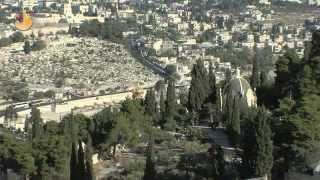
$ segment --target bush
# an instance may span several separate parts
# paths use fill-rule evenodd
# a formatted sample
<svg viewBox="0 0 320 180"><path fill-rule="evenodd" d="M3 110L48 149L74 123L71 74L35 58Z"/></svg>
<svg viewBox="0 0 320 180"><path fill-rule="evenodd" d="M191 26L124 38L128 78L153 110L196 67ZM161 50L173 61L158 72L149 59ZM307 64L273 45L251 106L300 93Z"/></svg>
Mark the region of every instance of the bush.
<svg viewBox="0 0 320 180"><path fill-rule="evenodd" d="M187 136L188 140L195 141L204 141L208 140L208 134L201 129L197 129L190 127L188 127L187 130Z"/></svg>
<svg viewBox="0 0 320 180"><path fill-rule="evenodd" d="M42 92L34 92L33 94L33 98L38 99L40 99L44 97L44 93Z"/></svg>
<svg viewBox="0 0 320 180"><path fill-rule="evenodd" d="M106 94L105 90L99 90L99 95L105 95Z"/></svg>
<svg viewBox="0 0 320 180"><path fill-rule="evenodd" d="M46 44L45 41L41 40L37 40L39 41L35 41L33 44L32 49L34 51L39 51L45 48L46 48Z"/></svg>
<svg viewBox="0 0 320 180"><path fill-rule="evenodd" d="M56 88L59 88L63 86L65 82L63 78L57 78L54 83Z"/></svg>
<svg viewBox="0 0 320 180"><path fill-rule="evenodd" d="M155 138L154 140L156 144L160 144L165 141L173 141L174 139L174 137L168 133L164 131L160 130L155 130L154 133L154 138Z"/></svg>
<svg viewBox="0 0 320 180"><path fill-rule="evenodd" d="M80 34L85 36L89 36L96 37L99 35L100 29L100 23L96 20L90 20L92 21L87 21L81 24L79 28Z"/></svg>
<svg viewBox="0 0 320 180"><path fill-rule="evenodd" d="M44 97L48 98L52 98L55 97L55 92L53 90L49 90L44 93Z"/></svg>
<svg viewBox="0 0 320 180"><path fill-rule="evenodd" d="M177 127L176 122L173 118L168 118L167 122L164 124L164 129L168 131L175 131L176 129L176 125Z"/></svg>
<svg viewBox="0 0 320 180"><path fill-rule="evenodd" d="M23 47L24 49L25 54L29 54L31 51L31 46L29 41L25 41L25 43Z"/></svg>
<svg viewBox="0 0 320 180"><path fill-rule="evenodd" d="M57 22L60 24L67 24L69 22L65 19L61 19Z"/></svg>
<svg viewBox="0 0 320 180"><path fill-rule="evenodd" d="M9 38L1 38L0 41L0 47L5 47L10 45L11 43L12 45L12 40Z"/></svg>
<svg viewBox="0 0 320 180"><path fill-rule="evenodd" d="M23 42L25 39L24 35L20 32L16 32L10 36L10 40L11 39L13 43L19 42Z"/></svg>
<svg viewBox="0 0 320 180"><path fill-rule="evenodd" d="M14 92L11 97L12 100L15 101L19 102L28 100L29 95L29 91L27 90L19 90L21 91Z"/></svg>
<svg viewBox="0 0 320 180"><path fill-rule="evenodd" d="M137 159L133 159L133 160L124 161L123 164L123 166L125 170L125 172L130 173L130 172L141 171L143 172L144 170L145 165L145 161Z"/></svg>

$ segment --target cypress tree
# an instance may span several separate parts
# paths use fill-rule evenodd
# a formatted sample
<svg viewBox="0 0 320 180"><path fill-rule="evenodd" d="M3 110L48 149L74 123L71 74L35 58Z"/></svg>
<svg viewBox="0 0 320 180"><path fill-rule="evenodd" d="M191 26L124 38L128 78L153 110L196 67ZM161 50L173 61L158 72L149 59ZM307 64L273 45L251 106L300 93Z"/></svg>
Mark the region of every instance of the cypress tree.
<svg viewBox="0 0 320 180"><path fill-rule="evenodd" d="M188 107L189 111L193 112L197 112L201 110L202 109L202 105L204 97L204 90L202 85L201 87L201 82L194 78L192 78L189 90L188 103Z"/></svg>
<svg viewBox="0 0 320 180"><path fill-rule="evenodd" d="M227 69L225 73L225 82L224 86L225 86L229 83L232 78L232 74L231 69Z"/></svg>
<svg viewBox="0 0 320 180"><path fill-rule="evenodd" d="M272 99L269 94L271 93L270 91L270 87L268 86L267 75L263 70L260 74L260 82L259 86L256 90L257 102L258 105L263 104L267 104L269 99Z"/></svg>
<svg viewBox="0 0 320 180"><path fill-rule="evenodd" d="M152 139L149 141L146 153L146 166L145 168L143 180L155 180L156 176L157 173L156 173L154 157L154 152L153 147L154 141L153 143L153 138L149 138Z"/></svg>
<svg viewBox="0 0 320 180"><path fill-rule="evenodd" d="M222 149L221 146L217 145L218 144L214 144L210 147L209 151L210 155L210 162L212 167L211 172L212 170L212 178L215 179L221 179L225 171L225 166L226 164L224 160L224 154Z"/></svg>
<svg viewBox="0 0 320 180"><path fill-rule="evenodd" d="M263 88L263 87L267 87L268 85L268 80L267 75L265 71L262 71L260 74L260 85L259 86Z"/></svg>
<svg viewBox="0 0 320 180"><path fill-rule="evenodd" d="M198 72L199 78L199 79L201 83L204 88L203 88L205 92L203 101L207 98L209 90L209 83L208 85L209 79L208 74L206 69L202 60L197 60L197 65L199 73Z"/></svg>
<svg viewBox="0 0 320 180"><path fill-rule="evenodd" d="M24 124L24 130L27 134L29 132L30 126L29 119L26 118Z"/></svg>
<svg viewBox="0 0 320 180"><path fill-rule="evenodd" d="M270 126L268 120L268 116L266 111L265 108L261 108L258 112L256 119L256 129L255 127L256 141L257 144L256 149L257 156L256 158L256 162L255 175L261 177L261 176L270 175L272 167L273 167L273 154L272 156L273 148L273 143L271 139L272 134Z"/></svg>
<svg viewBox="0 0 320 180"><path fill-rule="evenodd" d="M213 66L212 63L210 63L209 68L209 92L208 96L209 98L209 102L213 103L211 104L216 104L217 98L218 100L217 95L216 82L216 78L215 74L213 70Z"/></svg>
<svg viewBox="0 0 320 180"><path fill-rule="evenodd" d="M301 64L300 60L298 56L294 51L290 50L288 50L284 55L280 57L276 64L276 73L277 75L275 79L275 85L277 89L279 98L288 97L297 97L299 93L299 80L298 82L300 71L301 73Z"/></svg>
<svg viewBox="0 0 320 180"><path fill-rule="evenodd" d="M157 104L155 95L155 91L153 89L149 89L151 90L148 90L146 94L144 103L145 109L146 114L147 114L152 117L153 120L155 125L157 124L156 120L157 108Z"/></svg>
<svg viewBox="0 0 320 180"><path fill-rule="evenodd" d="M300 80L300 84L304 86L300 87L301 90L302 91L301 95L307 95L311 93L320 95L318 94L320 94L319 88L320 90L320 77L319 73L320 69L320 31L317 31L313 33L312 39L310 47L310 54L308 59L304 62L304 66L301 75Z"/></svg>
<svg viewBox="0 0 320 180"><path fill-rule="evenodd" d="M27 41L29 40L25 41L23 48L25 54L29 54L31 51L31 46L29 41Z"/></svg>
<svg viewBox="0 0 320 180"><path fill-rule="evenodd" d="M252 64L252 75L250 80L250 84L252 88L252 89L256 90L258 87L260 83L259 82L259 72L257 58L257 49L255 46L255 50L254 54L255 53Z"/></svg>
<svg viewBox="0 0 320 180"><path fill-rule="evenodd" d="M197 112L201 110L203 104L206 100L208 96L209 86L208 74L204 66L203 61L199 60L198 60L196 64L194 65L192 70L191 73L192 78L189 91L188 102L188 107L189 111L193 111Z"/></svg>
<svg viewBox="0 0 320 180"><path fill-rule="evenodd" d="M174 117L175 114L176 102L177 104L176 100L175 85L174 80L170 79L168 83L167 91L166 106L166 116L169 117Z"/></svg>
<svg viewBox="0 0 320 180"><path fill-rule="evenodd" d="M243 150L242 157L241 172L240 170L242 178L246 178L251 177L255 174L255 168L257 152L256 153L257 145L255 135L255 124L256 112L253 110L249 112L247 117L245 117L243 128L243 134L241 144L241 149Z"/></svg>
<svg viewBox="0 0 320 180"><path fill-rule="evenodd" d="M174 116L176 104L177 104L176 92L174 80L170 79L168 83L167 92L166 109L168 114L166 115L170 116Z"/></svg>
<svg viewBox="0 0 320 180"><path fill-rule="evenodd" d="M77 167L79 176L81 179L85 179L84 178L86 175L85 160L84 150L83 149L82 142L80 139L79 142L78 147L79 145L78 152L78 160Z"/></svg>
<svg viewBox="0 0 320 180"><path fill-rule="evenodd" d="M226 99L226 107L224 109L225 122L228 128L230 125L232 120L233 108L233 99L230 91L228 91Z"/></svg>
<svg viewBox="0 0 320 180"><path fill-rule="evenodd" d="M16 121L17 119L17 113L14 107L10 105L10 106L5 109L4 118L4 124L10 124L11 121Z"/></svg>
<svg viewBox="0 0 320 180"><path fill-rule="evenodd" d="M312 59L316 57L319 57L320 55L320 31L315 31L312 36L311 46L309 59L307 60L312 61L313 61Z"/></svg>
<svg viewBox="0 0 320 180"><path fill-rule="evenodd" d="M68 34L72 34L72 27L70 23L68 29Z"/></svg>
<svg viewBox="0 0 320 180"><path fill-rule="evenodd" d="M235 98L234 99L232 113L232 119L230 123L230 129L233 142L237 148L239 146L240 140L240 108L238 103L239 99Z"/></svg>
<svg viewBox="0 0 320 180"><path fill-rule="evenodd" d="M160 99L160 113L159 111L160 115L160 123L161 127L163 127L165 123L165 119L166 107L165 97L163 92L161 90Z"/></svg>
<svg viewBox="0 0 320 180"><path fill-rule="evenodd" d="M272 132L268 120L268 116L265 108L259 108L257 112L253 111L250 112L244 125L244 132L242 144L243 153L242 156L243 162L242 166L243 170L241 171L243 178L256 177L261 177L266 175L270 175L273 164L273 154L272 156L273 151Z"/></svg>
<svg viewBox="0 0 320 180"><path fill-rule="evenodd" d="M175 128L175 122L174 118L176 113L176 106L177 102L176 101L175 84L173 79L170 79L168 83L167 91L166 106L166 112L165 117L166 115L165 121L166 121L165 125L166 129L170 130L174 130Z"/></svg>
<svg viewBox="0 0 320 180"><path fill-rule="evenodd" d="M74 142L72 144L70 163L70 180L77 180L79 179L78 168L78 163L77 159L76 146Z"/></svg>
<svg viewBox="0 0 320 180"><path fill-rule="evenodd" d="M313 78L313 73L312 68L308 65L304 65L303 70L302 68L301 76L299 80L299 92L301 96L315 93L316 91L317 93L316 83L314 79Z"/></svg>
<svg viewBox="0 0 320 180"><path fill-rule="evenodd" d="M85 155L86 159L85 163L86 167L86 180L93 180L95 179L93 170L92 153L93 155L92 150L92 146L91 139L89 136L88 139L86 151Z"/></svg>
<svg viewBox="0 0 320 180"><path fill-rule="evenodd" d="M32 137L33 139L36 138L40 137L43 131L43 121L40 115L40 111L35 107L32 107L31 112L31 116L30 121L32 124Z"/></svg>

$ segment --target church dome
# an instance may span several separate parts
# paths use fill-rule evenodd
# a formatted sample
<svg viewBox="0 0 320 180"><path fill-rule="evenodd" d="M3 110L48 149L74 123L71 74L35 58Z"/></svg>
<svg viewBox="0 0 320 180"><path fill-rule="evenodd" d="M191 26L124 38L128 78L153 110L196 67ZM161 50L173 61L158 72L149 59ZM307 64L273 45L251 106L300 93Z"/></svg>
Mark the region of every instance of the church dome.
<svg viewBox="0 0 320 180"><path fill-rule="evenodd" d="M249 90L251 90L250 84L249 84L247 80L241 77L235 77L231 79L226 88L231 92L232 96L236 96L237 95L242 96L246 95Z"/></svg>
<svg viewBox="0 0 320 180"><path fill-rule="evenodd" d="M230 96L233 98L237 98L238 99L249 107L255 106L256 104L256 98L255 94L247 80L242 77L241 77L239 68L236 71L236 75L231 79L227 85L224 90L225 97Z"/></svg>

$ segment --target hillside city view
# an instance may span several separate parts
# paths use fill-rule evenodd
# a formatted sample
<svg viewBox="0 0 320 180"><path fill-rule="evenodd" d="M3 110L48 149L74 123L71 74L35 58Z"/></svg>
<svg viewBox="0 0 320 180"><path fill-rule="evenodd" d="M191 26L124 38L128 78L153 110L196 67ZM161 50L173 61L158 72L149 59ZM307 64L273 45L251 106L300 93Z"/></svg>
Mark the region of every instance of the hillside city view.
<svg viewBox="0 0 320 180"><path fill-rule="evenodd" d="M0 180L320 180L320 0L0 0Z"/></svg>

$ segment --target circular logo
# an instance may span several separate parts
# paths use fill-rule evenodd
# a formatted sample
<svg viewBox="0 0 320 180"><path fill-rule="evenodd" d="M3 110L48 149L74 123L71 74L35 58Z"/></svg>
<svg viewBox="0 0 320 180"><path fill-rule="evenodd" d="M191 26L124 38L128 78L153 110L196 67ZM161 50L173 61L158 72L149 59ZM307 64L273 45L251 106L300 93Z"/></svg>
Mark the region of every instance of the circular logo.
<svg viewBox="0 0 320 180"><path fill-rule="evenodd" d="M29 30L32 26L33 22L32 21L31 12L28 12L24 10L25 11L19 12L16 16L16 20L15 25L16 29L21 31L25 31Z"/></svg>

